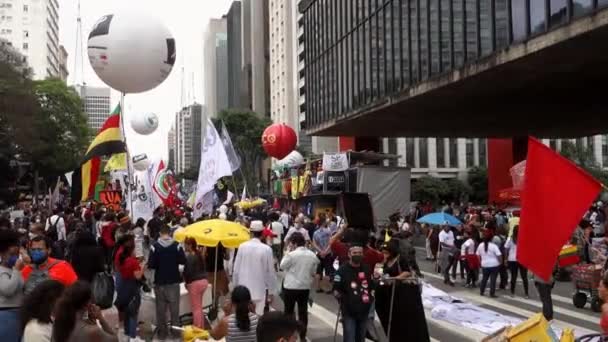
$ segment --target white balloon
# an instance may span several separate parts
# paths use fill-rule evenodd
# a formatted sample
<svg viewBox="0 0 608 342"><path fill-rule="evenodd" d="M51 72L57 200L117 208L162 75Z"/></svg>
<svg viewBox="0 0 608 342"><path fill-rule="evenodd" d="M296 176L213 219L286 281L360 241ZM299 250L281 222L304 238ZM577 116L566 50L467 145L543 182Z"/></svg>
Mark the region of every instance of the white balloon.
<svg viewBox="0 0 608 342"><path fill-rule="evenodd" d="M298 166L304 164L304 157L296 150L294 150L285 157L277 162L276 165L282 167L291 167Z"/></svg>
<svg viewBox="0 0 608 342"><path fill-rule="evenodd" d="M140 13L132 12L122 12L103 16L92 29L88 39L88 53L90 62L97 75L109 86L124 93L139 93L153 89L163 82L169 75L175 62L176 54L176 48L175 41L171 33L160 19Z"/></svg>
<svg viewBox="0 0 608 342"><path fill-rule="evenodd" d="M135 132L141 135L148 135L152 133L157 129L159 122L157 115L153 113L145 113L143 114L139 114L135 116L131 119L131 126Z"/></svg>
<svg viewBox="0 0 608 342"><path fill-rule="evenodd" d="M148 159L146 154L141 154L133 157L132 160L134 169L138 171L146 171L150 165L150 160Z"/></svg>

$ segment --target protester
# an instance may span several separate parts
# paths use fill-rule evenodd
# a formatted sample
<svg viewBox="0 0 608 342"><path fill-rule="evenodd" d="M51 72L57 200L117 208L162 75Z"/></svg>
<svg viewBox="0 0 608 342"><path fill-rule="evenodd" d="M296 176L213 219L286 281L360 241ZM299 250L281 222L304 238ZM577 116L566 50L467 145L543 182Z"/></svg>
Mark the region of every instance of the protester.
<svg viewBox="0 0 608 342"><path fill-rule="evenodd" d="M181 280L179 265L185 265L186 261L186 257L184 251L177 242L172 239L170 235L170 229L167 225L163 225L160 230L160 235L157 242L151 247L148 263L148 267L154 270L155 284L154 288L156 304L156 317L159 334L159 339L166 339L168 335L167 314L167 308L170 312L172 326L180 326L179 315L180 286Z"/></svg>
<svg viewBox="0 0 608 342"><path fill-rule="evenodd" d="M398 240L393 239L383 246L383 252L385 259L382 275L374 274L376 278L383 278L376 292L376 311L384 329L390 341L410 340L415 341L430 341L419 285L415 275L407 259L399 254L399 244ZM390 325L390 337L389 334L389 323Z"/></svg>
<svg viewBox="0 0 608 342"><path fill-rule="evenodd" d="M495 221L490 221L486 226L491 228L494 233L493 235L492 242L497 245L502 254L500 258L499 273L500 280L499 287L501 290L505 290L508 283L508 275L506 263L504 262L505 258L505 244L507 239L506 235L506 231L505 227L496 227Z"/></svg>
<svg viewBox="0 0 608 342"><path fill-rule="evenodd" d="M45 226L40 223L33 223L30 225L30 229L28 235L29 240L39 236L45 236L44 227Z"/></svg>
<svg viewBox="0 0 608 342"><path fill-rule="evenodd" d="M553 311L553 306L551 293L555 283L553 276L550 276L549 280L545 280L535 274L534 275L534 282L538 292L542 305L542 311L544 316L547 321L552 321L554 312Z"/></svg>
<svg viewBox="0 0 608 342"><path fill-rule="evenodd" d="M227 342L233 341L244 342L257 342L256 337L256 331L258 324L258 315L255 314L255 305L252 301L251 293L245 286L236 286L232 293L230 303L224 307L224 316L216 326L211 330L210 335L213 339L218 340L225 338Z"/></svg>
<svg viewBox="0 0 608 342"><path fill-rule="evenodd" d="M261 235L264 228L262 221L251 221L250 230L252 234L252 239L240 245L235 259L234 266L233 282L235 286L241 285L247 287L251 293L252 300L255 305L255 312L259 315L263 315L266 304L272 302L273 297L276 292L277 280L274 264L272 249L261 242Z"/></svg>
<svg viewBox="0 0 608 342"><path fill-rule="evenodd" d="M4 229L0 229L0 328L0 335L3 341L14 342L19 342L21 338L19 326L19 309L22 303L24 282L20 273L23 268L23 263L19 258L19 250L20 246L19 239L19 235L16 231Z"/></svg>
<svg viewBox="0 0 608 342"><path fill-rule="evenodd" d="M441 250L439 258L440 258L440 267L443 274L444 279L444 283L451 286L455 285L450 278L450 269L454 266L456 249L455 242L455 237L449 226L446 223L442 228L442 230L439 234L439 241Z"/></svg>
<svg viewBox="0 0 608 342"><path fill-rule="evenodd" d="M257 338L257 342L296 342L298 337L298 323L292 318L278 311L267 313L259 319L256 334Z"/></svg>
<svg viewBox="0 0 608 342"><path fill-rule="evenodd" d="M185 229L189 224L189 222L187 218L183 217L179 220L178 226L177 224L172 231L171 235L173 236L177 233Z"/></svg>
<svg viewBox="0 0 608 342"><path fill-rule="evenodd" d="M331 252L330 239L331 241L331 231L326 222L324 223L314 232L311 244L313 249L320 261L317 268L315 277L317 282L317 293L322 293L323 291L321 285L324 278L332 282L335 271L334 266L334 262L335 258ZM328 291L328 295L332 293L332 291Z"/></svg>
<svg viewBox="0 0 608 342"><path fill-rule="evenodd" d="M330 240L330 244L333 255L337 257L341 264L346 263L350 260L349 253L349 245L345 242L340 241L343 237L348 243L363 246L363 263L371 270L373 270L376 264L383 262L384 258L383 254L375 249L369 246L369 231L362 229L356 229L348 228L345 224Z"/></svg>
<svg viewBox="0 0 608 342"><path fill-rule="evenodd" d="M306 337L308 322L308 302L312 285L319 261L316 255L310 250L306 248L306 241L304 236L299 233L292 234L289 242L290 246L290 251L281 259L280 267L285 273L283 288L285 314L291 317L295 317L295 306L297 303L298 309L298 319L301 324L300 338L303 342Z"/></svg>
<svg viewBox="0 0 608 342"><path fill-rule="evenodd" d="M476 254L481 258L482 276L480 291L481 296L484 296L488 280L490 280L490 295L492 298L496 298L495 292L496 290L496 281L499 269L502 259L502 254L497 245L490 241L492 240L490 231L486 231L484 241L478 246Z"/></svg>
<svg viewBox="0 0 608 342"><path fill-rule="evenodd" d="M159 207L154 210L153 214L153 218L149 220L148 225L148 229L149 237L151 240L150 244L152 244L159 238L160 234L160 230L163 225L163 221L164 209L161 207Z"/></svg>
<svg viewBox="0 0 608 342"><path fill-rule="evenodd" d="M22 342L51 342L53 325L54 308L55 304L62 294L64 290L64 285L57 281L53 280L46 280L34 289L29 295L24 298L23 304L20 315L21 329L23 336Z"/></svg>
<svg viewBox="0 0 608 342"><path fill-rule="evenodd" d="M307 242L310 241L310 236L308 231L303 225L303 218L299 217L295 219L294 227L291 227L287 233L285 237L284 242L287 244L292 234L296 233L297 232L302 234Z"/></svg>
<svg viewBox="0 0 608 342"><path fill-rule="evenodd" d="M120 274L120 282L118 282L116 299L115 304L118 310L122 315L124 326L124 331L127 336L132 339L136 338L139 310L141 303L140 281L143 276L143 270L138 260L135 256L135 244L131 242L125 243L117 254L117 270Z"/></svg>
<svg viewBox="0 0 608 342"><path fill-rule="evenodd" d="M64 259L65 255L65 250L67 242L67 227L65 219L63 217L63 212L61 208L55 208L51 217L47 219L45 227L45 231L46 235L50 238L52 243L51 248L51 256L58 259Z"/></svg>
<svg viewBox="0 0 608 342"><path fill-rule="evenodd" d="M70 264L62 260L54 259L49 256L51 251L50 242L46 237L36 237L30 241L29 250L29 254L32 264L24 267L22 271L22 275L25 281L24 291L27 296L36 286L45 280L50 279L57 280L66 286L70 286L78 280L76 273Z"/></svg>
<svg viewBox="0 0 608 342"><path fill-rule="evenodd" d="M285 227L280 221L280 216L276 212L270 215L271 222L270 227L272 231L273 235L271 247L272 247L274 255L277 260L280 260L282 256L282 237L285 231Z"/></svg>
<svg viewBox="0 0 608 342"><path fill-rule="evenodd" d="M118 230L116 228L114 240L118 241L124 236L128 234L130 234L132 226L131 220L129 216L125 213L121 213L116 216L119 222Z"/></svg>
<svg viewBox="0 0 608 342"><path fill-rule="evenodd" d="M598 290L598 294L602 302L601 311L600 327L604 335L608 335L608 273L605 273L602 279L600 282Z"/></svg>
<svg viewBox="0 0 608 342"><path fill-rule="evenodd" d="M413 241L413 233L409 230L401 230L395 237L399 242L399 252L402 257L406 258L408 264L413 272L419 277L423 277L423 276L416 259L416 252Z"/></svg>
<svg viewBox="0 0 608 342"><path fill-rule="evenodd" d="M504 249L508 251L508 266L510 270L511 275L510 282L510 287L511 295L514 296L515 294L515 289L518 276L518 271L521 276L523 284L525 296L527 298L529 298L528 283L528 276L527 269L521 264L517 260L517 242L519 226L515 226L512 235L507 241Z"/></svg>
<svg viewBox="0 0 608 342"><path fill-rule="evenodd" d="M364 250L362 246L354 244L350 247L348 252L349 262L343 264L337 272L334 278L334 293L340 303L340 308L343 319L343 342L364 342L366 335L366 327L370 311L374 298L372 279L369 267L363 262Z"/></svg>
<svg viewBox="0 0 608 342"><path fill-rule="evenodd" d="M108 212L106 216L101 228L101 244L104 249L106 259L106 263L110 268L112 264L112 255L116 242L115 237L115 233L118 228L118 225L115 221L115 214L112 212Z"/></svg>
<svg viewBox="0 0 608 342"><path fill-rule="evenodd" d="M188 290L190 299L194 326L204 329L204 323L202 303L203 296L208 286L207 273L206 274L203 252L198 249L197 243L194 238L188 238L185 240L186 256L186 263L184 269L183 275L187 290Z"/></svg>
<svg viewBox="0 0 608 342"><path fill-rule="evenodd" d="M79 281L66 289L57 303L54 317L52 341L78 342L85 341L110 342L119 342L117 334L109 325L98 307L92 303L92 295L89 283Z"/></svg>
<svg viewBox="0 0 608 342"><path fill-rule="evenodd" d="M464 232L464 237L465 241L461 248L461 257L464 259L467 276L465 284L465 287L470 288L474 288L477 286L478 276L478 271L480 266L480 262L479 258L476 254L476 246L475 241L472 237L471 230L466 228Z"/></svg>
<svg viewBox="0 0 608 342"><path fill-rule="evenodd" d="M91 283L96 273L104 272L105 261L103 251L97 244L93 235L88 232L84 231L79 235L78 235L73 245L71 255L70 262L76 273L79 279Z"/></svg>

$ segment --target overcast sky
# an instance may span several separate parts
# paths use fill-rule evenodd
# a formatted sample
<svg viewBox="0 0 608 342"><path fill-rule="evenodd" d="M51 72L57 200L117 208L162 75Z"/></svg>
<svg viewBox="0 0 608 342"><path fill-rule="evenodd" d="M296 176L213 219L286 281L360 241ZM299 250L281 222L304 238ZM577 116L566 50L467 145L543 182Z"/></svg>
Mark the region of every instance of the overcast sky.
<svg viewBox="0 0 608 342"><path fill-rule="evenodd" d="M122 9L143 9L161 18L175 37L177 48L177 61L171 74L165 82L155 89L145 93L126 96L126 116L127 122L131 115L147 111L155 112L161 121L158 131L148 136L138 136L130 130L130 124L127 134L129 148L133 154L146 153L149 158L167 158L167 135L175 116L181 105L182 83L182 66L185 74L185 97L203 104L203 63L202 59L203 33L210 18L218 18L227 12L232 0L140 0L81 0L84 73L80 72L81 68L75 61L77 34L77 0L60 0L60 40L69 54L68 66L70 73L68 81L70 85L84 81L90 86L105 86L103 82L96 76L88 61L86 49L86 41L91 28L101 16L113 13ZM112 108L119 102L118 92L113 92Z"/></svg>

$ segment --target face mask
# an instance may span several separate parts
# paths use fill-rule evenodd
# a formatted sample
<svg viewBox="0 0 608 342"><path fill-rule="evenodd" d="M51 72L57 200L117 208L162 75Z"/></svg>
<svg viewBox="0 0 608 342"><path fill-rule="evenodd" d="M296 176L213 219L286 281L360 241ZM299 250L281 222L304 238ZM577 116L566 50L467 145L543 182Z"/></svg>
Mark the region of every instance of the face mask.
<svg viewBox="0 0 608 342"><path fill-rule="evenodd" d="M356 264L360 264L362 262L363 258L363 256L361 255L355 255L351 256L351 259L352 263Z"/></svg>
<svg viewBox="0 0 608 342"><path fill-rule="evenodd" d="M11 256L10 256L7 262L7 267L9 268L13 268L19 258L19 256L17 255L13 255Z"/></svg>
<svg viewBox="0 0 608 342"><path fill-rule="evenodd" d="M30 252L30 255L33 263L37 265L43 264L47 259L47 255L45 251L38 250L34 250Z"/></svg>

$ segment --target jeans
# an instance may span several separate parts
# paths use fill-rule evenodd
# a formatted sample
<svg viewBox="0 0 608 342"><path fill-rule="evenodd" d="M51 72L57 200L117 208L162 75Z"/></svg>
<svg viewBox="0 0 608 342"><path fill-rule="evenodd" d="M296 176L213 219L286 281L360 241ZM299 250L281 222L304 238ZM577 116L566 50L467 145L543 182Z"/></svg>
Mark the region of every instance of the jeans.
<svg viewBox="0 0 608 342"><path fill-rule="evenodd" d="M445 269L442 269L443 274L444 278L444 282L447 283L451 282L450 277L450 269L453 267L455 271L456 265L454 261L455 261L453 256L449 256L449 262Z"/></svg>
<svg viewBox="0 0 608 342"><path fill-rule="evenodd" d="M512 294L516 293L515 292L515 288L518 275L518 270L521 276L523 283L525 294L527 297L529 292L528 289L528 278L527 269L522 265L516 261L515 262L509 261L508 266L510 270L511 276L510 289Z"/></svg>
<svg viewBox="0 0 608 342"><path fill-rule="evenodd" d="M550 322L553 318L553 307L551 294L553 286L552 284L546 284L535 282L539 295L540 299L542 303L542 308L544 317Z"/></svg>
<svg viewBox="0 0 608 342"><path fill-rule="evenodd" d="M132 338L136 338L137 335L138 317L137 315L131 315L130 313L126 313L124 319L124 323L123 321L125 333L128 337Z"/></svg>
<svg viewBox="0 0 608 342"><path fill-rule="evenodd" d="M304 340L306 336L308 321L308 308L309 290L299 290L283 289L284 299L284 304L285 314L290 317L295 318L295 308L296 302L298 307L298 321L300 322L302 330L301 329L300 334L301 340Z"/></svg>
<svg viewBox="0 0 608 342"><path fill-rule="evenodd" d="M188 289L191 304L191 308L193 317L193 325L199 328L204 329L203 309L202 301L203 295L209 285L207 279L201 279L186 285L187 291Z"/></svg>
<svg viewBox="0 0 608 342"><path fill-rule="evenodd" d="M499 268L497 265L496 267L494 267L482 268L482 279L480 289L480 295L484 295L488 280L488 277L490 280L490 294L491 296L495 296L496 286L496 282L498 274Z"/></svg>
<svg viewBox="0 0 608 342"><path fill-rule="evenodd" d="M180 326L179 313L180 289L180 284L171 284L169 285L158 285L154 288L156 304L156 316L159 338L164 339L168 336L167 309L169 309L171 318L171 325L176 326Z"/></svg>
<svg viewBox="0 0 608 342"><path fill-rule="evenodd" d="M499 286L502 290L506 289L506 287L508 283L508 276L507 267L503 264L502 263L499 267L500 284Z"/></svg>
<svg viewBox="0 0 608 342"><path fill-rule="evenodd" d="M365 342L367 326L368 317L357 318L351 317L347 315L343 315L343 342Z"/></svg>
<svg viewBox="0 0 608 342"><path fill-rule="evenodd" d="M0 325L0 336L2 336L2 341L11 342L21 342L21 330L19 312L19 308L14 309L8 309L0 310L0 322L3 322Z"/></svg>

